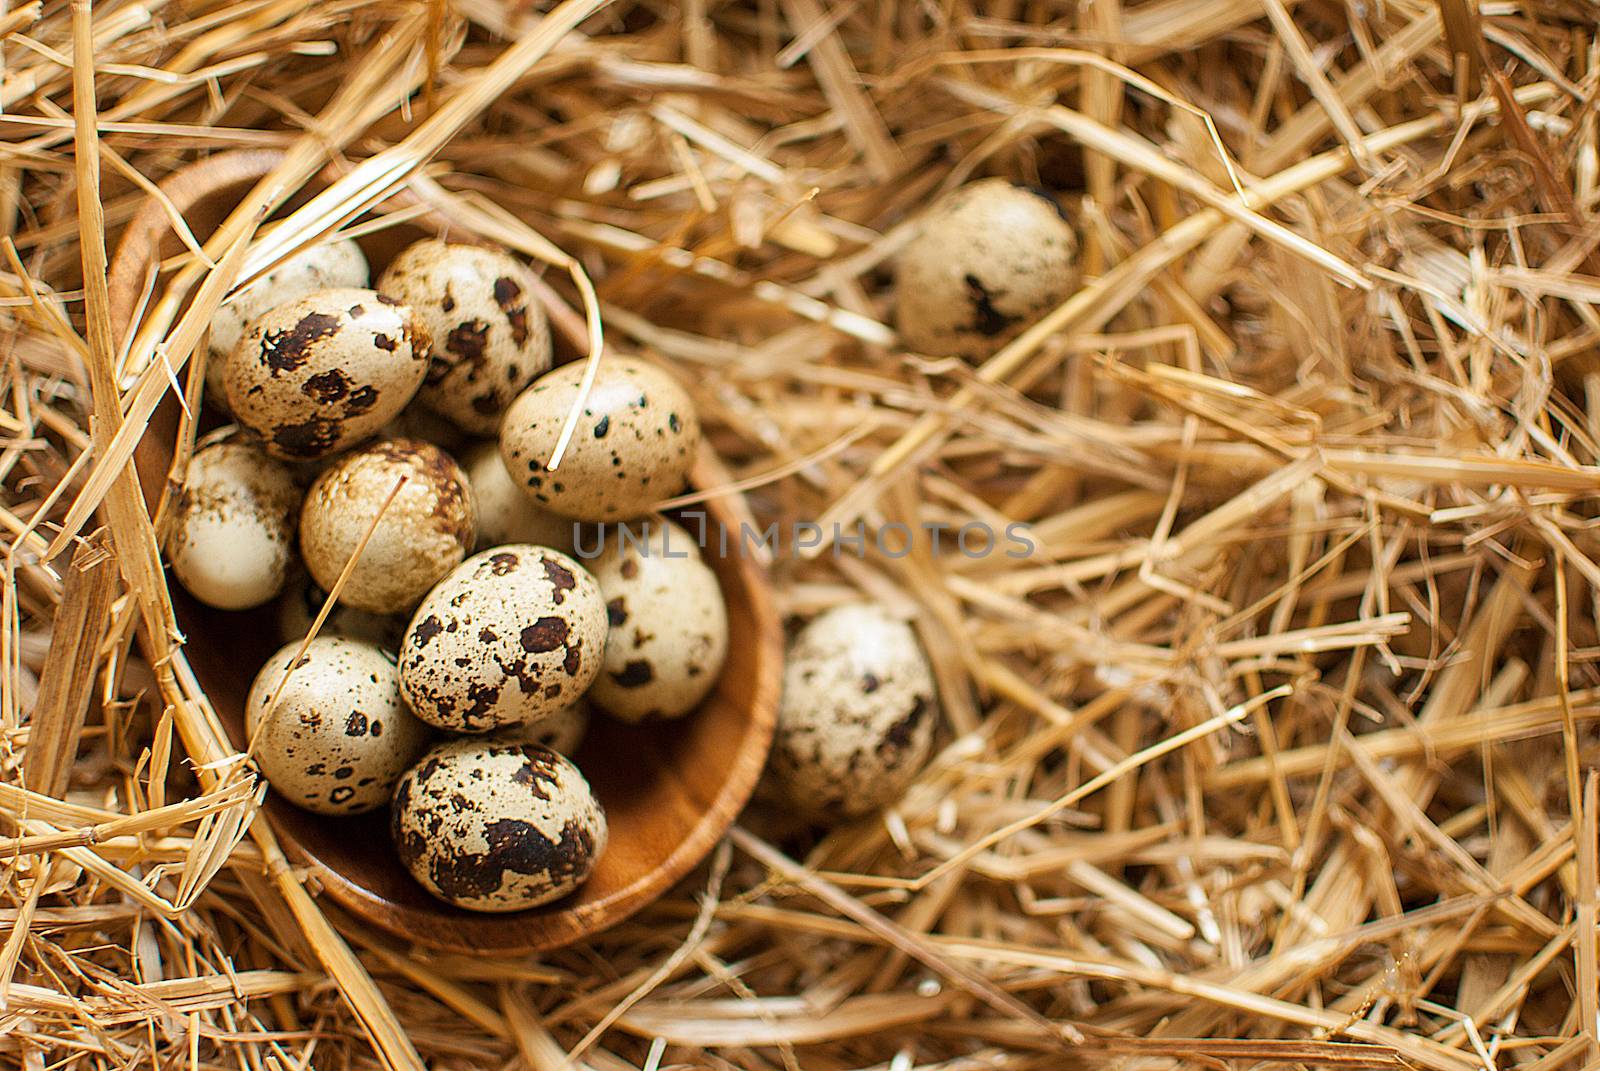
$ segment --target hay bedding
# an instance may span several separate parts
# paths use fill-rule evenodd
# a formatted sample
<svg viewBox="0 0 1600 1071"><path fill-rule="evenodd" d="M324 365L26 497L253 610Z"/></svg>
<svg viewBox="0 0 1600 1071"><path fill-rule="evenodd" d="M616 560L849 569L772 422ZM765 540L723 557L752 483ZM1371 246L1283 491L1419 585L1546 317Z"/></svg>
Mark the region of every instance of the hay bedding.
<svg viewBox="0 0 1600 1071"><path fill-rule="evenodd" d="M0 912L0 1061L25 1068L660 1067L955 1069L1096 1066L1594 1067L1597 1046L1596 538L1599 259L1595 11L1587 4L1183 0L957 3L493 3L101 3L90 13L51 0L5 13L1 187L5 584L0 634L4 907ZM816 839L760 806L684 887L594 944L515 963L412 953L345 921L301 883L253 812L257 791L229 757L171 631L151 524L125 474L126 451L227 287L403 184L550 261L548 300L570 355L584 352L586 304L602 314L608 345L640 349L683 370L758 523L1031 522L1032 559L779 553L773 569L784 610L800 616L864 593L916 611L944 693L943 750L897 809ZM971 176L989 173L1068 192L1082 220L1083 289L991 360L977 367L896 348L886 267L912 210ZM154 181L207 152L261 146L286 148L285 193L331 161L347 173L333 196L250 243L254 220L169 266L132 341L110 335L100 263Z"/></svg>

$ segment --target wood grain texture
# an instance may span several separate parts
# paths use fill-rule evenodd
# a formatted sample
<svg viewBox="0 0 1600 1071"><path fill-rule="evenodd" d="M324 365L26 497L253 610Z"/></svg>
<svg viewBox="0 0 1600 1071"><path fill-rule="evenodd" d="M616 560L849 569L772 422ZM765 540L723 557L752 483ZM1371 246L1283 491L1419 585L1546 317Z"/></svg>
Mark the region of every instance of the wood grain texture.
<svg viewBox="0 0 1600 1071"><path fill-rule="evenodd" d="M432 898L405 873L390 847L385 813L345 820L307 814L269 797L264 811L290 853L343 908L386 931L425 946L468 953L511 953L554 948L606 929L644 906L689 872L724 835L753 790L766 760L776 717L782 662L782 633L763 568L738 552L738 503L724 499L707 502L707 561L716 573L727 601L731 640L727 662L717 687L698 711L679 721L630 728L598 716L576 758L606 810L610 825L610 844L590 880L573 896L546 907L508 915L487 915L457 910ZM174 587L173 595L191 663L237 745L243 745L243 700L256 668L278 647L272 608L235 614L202 606ZM162 188L202 239L276 159L275 151L250 151L216 155L173 175ZM117 335L125 336L155 260L181 251L159 205L151 202L132 221L113 261L109 281ZM178 424L178 403L170 394L155 413L134 460L152 509L168 476ZM398 227L360 240L376 275L399 248L426 232ZM730 531L728 557L716 557L718 526Z"/></svg>

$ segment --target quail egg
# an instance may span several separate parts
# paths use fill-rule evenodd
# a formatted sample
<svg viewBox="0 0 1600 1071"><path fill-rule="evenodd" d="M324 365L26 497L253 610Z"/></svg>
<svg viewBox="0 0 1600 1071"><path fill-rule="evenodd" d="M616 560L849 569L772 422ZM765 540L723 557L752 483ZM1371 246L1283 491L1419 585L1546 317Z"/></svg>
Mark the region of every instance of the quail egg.
<svg viewBox="0 0 1600 1071"><path fill-rule="evenodd" d="M629 519L645 513L655 503L681 492L693 463L700 437L700 424L690 397L670 375L639 359L611 356L603 360L568 449L556 472L546 469L563 423L578 397L584 362L563 365L542 377L512 403L501 426L501 451L508 473L536 502L554 512L578 520L598 522Z"/></svg>
<svg viewBox="0 0 1600 1071"><path fill-rule="evenodd" d="M875 604L847 604L818 615L796 635L788 650L778 721L771 758L771 771L783 796L798 809L821 818L854 817L895 802L920 769L929 754L934 728L934 681L931 668L910 626Z"/></svg>
<svg viewBox="0 0 1600 1071"><path fill-rule="evenodd" d="M994 178L964 185L934 206L922 220L919 233L896 258L896 325L906 346L933 355L958 354L972 359L988 355L1068 296L1076 280L1077 239L1055 201L1043 194Z"/></svg>
<svg viewBox="0 0 1600 1071"><path fill-rule="evenodd" d="M238 421L257 434L270 454L291 460L315 460L335 454L371 436L404 409L428 372L429 339L410 307L368 289L343 288L320 290L271 309L250 323L226 361L224 384L228 405Z"/></svg>
<svg viewBox="0 0 1600 1071"><path fill-rule="evenodd" d="M506 470L496 442L485 441L465 451L461 457L477 508L479 549L510 543L530 543L565 551L570 550L573 542L573 521L542 509L513 482Z"/></svg>
<svg viewBox="0 0 1600 1071"><path fill-rule="evenodd" d="M402 641L399 656L402 693L415 713L430 724L455 732L480 733L541 720L562 710L584 694L600 669L604 655L607 621L603 596L596 580L571 557L542 546L514 544L490 549L469 558L438 583L418 607Z"/></svg>
<svg viewBox="0 0 1600 1071"><path fill-rule="evenodd" d="M333 607L319 632L319 636L341 636L370 643L391 651L397 648L407 622L404 617L373 613L354 608L341 601ZM309 576L303 575L290 584L279 600L277 608L277 623L280 642L298 642L306 636L328 596Z"/></svg>
<svg viewBox="0 0 1600 1071"><path fill-rule="evenodd" d="M658 517L623 525L602 527L600 552L586 564L599 583L606 602L609 624L604 665L589 694L606 712L625 721L679 717L694 709L715 684L727 652L728 627L725 603L715 574L701 559L692 536L681 527Z"/></svg>
<svg viewBox="0 0 1600 1071"><path fill-rule="evenodd" d="M198 449L188 464L170 547L172 571L187 590L202 602L221 609L238 610L261 605L271 600L284 587L293 558L294 518L302 495L290 470L250 443L234 437Z"/></svg>
<svg viewBox="0 0 1600 1071"><path fill-rule="evenodd" d="M206 402L225 406L223 371L228 357L249 323L272 307L326 288L365 287L369 280L369 266L359 246L350 239L339 239L310 246L291 256L273 270L227 298L214 315L210 327L210 354L206 368Z"/></svg>
<svg viewBox="0 0 1600 1071"><path fill-rule="evenodd" d="M567 756L574 755L587 733L591 713L586 701L580 700L538 721L498 731L485 738L498 743L521 745L526 744L542 746Z"/></svg>
<svg viewBox="0 0 1600 1071"><path fill-rule="evenodd" d="M299 807L322 814L349 815L374 810L388 802L394 783L425 749L431 732L404 707L399 695L397 673L393 658L374 645L346 638L319 636L311 641L298 661L294 661L300 642L289 643L269 658L257 675L246 700L247 731L256 742L256 759L275 793ZM295 668L284 681L292 661ZM276 691L278 701L268 709Z"/></svg>
<svg viewBox="0 0 1600 1071"><path fill-rule="evenodd" d="M416 605L439 580L460 563L475 541L475 511L466 478L452 458L436 446L417 440L384 440L344 457L324 471L308 491L300 518L300 545L308 570L318 585L330 591L370 528L373 532L341 593L341 601L357 609L375 613L402 612Z"/></svg>
<svg viewBox="0 0 1600 1071"><path fill-rule="evenodd" d="M485 435L496 433L505 407L551 365L551 335L543 311L534 298L535 280L527 267L504 251L425 238L402 251L381 276L377 289L411 305L434 341L431 366L418 400L471 433Z"/></svg>
<svg viewBox="0 0 1600 1071"><path fill-rule="evenodd" d="M438 745L400 779L394 795L390 829L401 860L416 880L435 896L459 907L484 912L511 912L538 906L565 896L586 881L608 842L605 814L578 768L557 752L534 745L508 745L485 739L466 739Z"/></svg>

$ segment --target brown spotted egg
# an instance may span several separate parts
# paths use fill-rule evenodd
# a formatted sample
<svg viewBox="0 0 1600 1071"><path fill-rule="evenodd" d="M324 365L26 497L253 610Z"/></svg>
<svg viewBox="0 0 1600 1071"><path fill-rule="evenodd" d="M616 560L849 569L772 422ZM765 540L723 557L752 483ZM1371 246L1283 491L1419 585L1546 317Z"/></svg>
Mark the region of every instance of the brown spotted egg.
<svg viewBox="0 0 1600 1071"><path fill-rule="evenodd" d="M539 745L568 756L575 753L587 733L590 720L589 706L585 700L579 701L538 721L498 731L485 738L498 743Z"/></svg>
<svg viewBox="0 0 1600 1071"><path fill-rule="evenodd" d="M919 771L930 751L935 719L935 688L931 669L911 627L878 605L849 603L817 616L793 638L786 657L783 690L769 771L791 805L817 818L858 817L894 802Z"/></svg>
<svg viewBox="0 0 1600 1071"><path fill-rule="evenodd" d="M566 453L555 472L547 468L566 415L577 400L585 362L566 364L543 376L511 404L501 427L500 449L508 472L533 500L552 511L577 520L598 522L630 519L647 512L654 503L678 494L684 488L700 439L700 424L691 398L672 376L637 358L604 357Z"/></svg>
<svg viewBox="0 0 1600 1071"><path fill-rule="evenodd" d="M341 602L372 613L404 612L417 604L430 589L465 557L475 541L475 510L466 477L452 458L434 445L416 440L383 440L344 457L324 471L308 491L300 518L300 547L308 570L318 585L330 591L370 529L372 533L341 594Z"/></svg>
<svg viewBox="0 0 1600 1071"><path fill-rule="evenodd" d="M921 220L919 233L896 257L896 325L906 346L931 355L956 354L971 358L987 356L1069 295L1076 280L1077 239L1054 199L1000 179L985 179L959 188L935 205Z"/></svg>
<svg viewBox="0 0 1600 1071"><path fill-rule="evenodd" d="M321 290L272 308L251 323L229 356L222 376L228 404L236 419L258 435L269 453L290 460L316 460L335 454L371 436L402 411L420 386L428 368L429 340L410 307L369 289L342 288Z"/></svg>
<svg viewBox="0 0 1600 1071"><path fill-rule="evenodd" d="M538 906L566 896L586 880L607 845L605 814L578 768L560 754L544 747L468 739L451 741L431 749L396 785L391 818L392 836L402 862L419 883L435 896L462 908L487 912L512 912Z"/></svg>
<svg viewBox="0 0 1600 1071"><path fill-rule="evenodd" d="M479 552L442 579L417 608L401 644L399 658L402 693L420 719L454 732L479 733L536 722L559 712L583 696L601 667L607 631L606 610L598 582L571 557L546 547L516 543Z"/></svg>
<svg viewBox="0 0 1600 1071"><path fill-rule="evenodd" d="M478 513L478 549L512 543L528 543L551 547L566 552L572 548L574 521L539 507L513 482L506 470L496 442L486 441L466 450L460 457L472 489Z"/></svg>
<svg viewBox="0 0 1600 1071"><path fill-rule="evenodd" d="M302 495L291 471L246 440L232 437L198 449L188 464L170 545L170 558L174 574L187 590L199 600L220 609L237 610L263 605L277 595L286 583L294 552L294 519Z"/></svg>
<svg viewBox="0 0 1600 1071"><path fill-rule="evenodd" d="M728 649L728 624L725 604L716 575L701 559L693 537L681 527L656 516L630 524L601 527L599 554L587 563L605 595L609 624L604 665L589 694L608 713L627 722L683 716L698 706L717 681Z"/></svg>
<svg viewBox="0 0 1600 1071"><path fill-rule="evenodd" d="M504 410L519 393L550 367L552 356L550 333L544 313L534 297L535 281L528 267L504 251L425 238L402 251L382 274L377 289L411 305L434 341L432 363L418 400L470 433L485 435L496 433Z"/></svg>
<svg viewBox="0 0 1600 1071"><path fill-rule="evenodd" d="M293 255L256 281L229 296L214 315L210 327L210 354L206 368L206 403L225 404L223 372L228 357L249 323L273 307L322 289L367 286L369 279L369 266L359 246L353 240L341 239L310 246Z"/></svg>
<svg viewBox="0 0 1600 1071"><path fill-rule="evenodd" d="M396 781L426 748L431 732L406 709L399 696L397 672L392 657L374 645L346 638L320 636L312 640L297 663L298 640L277 651L259 670L246 701L247 731L256 744L256 759L275 793L299 807L322 814L347 815L374 810L386 804ZM294 669L285 682L284 674L293 661ZM268 709L275 692L278 700Z"/></svg>

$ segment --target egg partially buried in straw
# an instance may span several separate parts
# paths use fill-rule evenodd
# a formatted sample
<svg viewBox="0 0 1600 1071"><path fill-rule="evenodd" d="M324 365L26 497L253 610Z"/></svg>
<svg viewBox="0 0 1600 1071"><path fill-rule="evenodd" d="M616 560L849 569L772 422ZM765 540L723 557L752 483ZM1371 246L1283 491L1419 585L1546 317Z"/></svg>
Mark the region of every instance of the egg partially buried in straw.
<svg viewBox="0 0 1600 1071"><path fill-rule="evenodd" d="M551 338L544 312L534 299L535 279L527 267L504 251L425 238L402 251L382 274L377 289L412 306L433 340L432 362L418 400L468 432L486 436L497 432L502 414L511 401L552 364Z"/></svg>
<svg viewBox="0 0 1600 1071"><path fill-rule="evenodd" d="M1001 179L986 179L963 186L939 202L922 218L917 236L900 252L895 261L896 325L905 344L918 351L933 355L956 354L970 358L985 357L1068 296L1077 278L1077 237L1052 198Z"/></svg>
<svg viewBox="0 0 1600 1071"><path fill-rule="evenodd" d="M312 640L296 663L299 641L288 644L270 657L258 673L246 701L247 730L257 743L256 758L275 793L299 807L321 814L350 815L378 809L388 801L394 783L426 747L431 732L406 709L399 696L397 674L393 658L374 645L346 638L320 636ZM295 667L284 681L292 661Z"/></svg>
<svg viewBox="0 0 1600 1071"><path fill-rule="evenodd" d="M540 378L512 403L501 426L501 452L509 475L539 505L572 519L596 522L632 519L648 511L653 504L683 491L702 433L692 400L674 378L642 360L611 355L603 359L567 451L556 472L547 467L568 412L577 401L584 363L566 364Z"/></svg>
<svg viewBox="0 0 1600 1071"><path fill-rule="evenodd" d="M368 289L324 289L269 310L250 324L228 358L222 379L228 403L237 421L258 435L269 454L291 460L317 460L338 453L373 435L404 409L422 383L428 367L429 339L409 307Z"/></svg>
<svg viewBox="0 0 1600 1071"><path fill-rule="evenodd" d="M874 811L897 800L924 763L931 747L935 717L934 682L931 668L910 626L875 604L847 604L818 615L798 633L789 647L770 770L785 798L800 811L824 819L851 817Z"/></svg>
<svg viewBox="0 0 1600 1071"><path fill-rule="evenodd" d="M608 832L604 812L578 768L557 752L534 745L511 745L485 740L456 740L436 747L399 781L394 796L390 829L401 861L420 884L440 899L469 910L508 913L537 906L567 896L587 879L605 848Z"/></svg>

